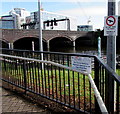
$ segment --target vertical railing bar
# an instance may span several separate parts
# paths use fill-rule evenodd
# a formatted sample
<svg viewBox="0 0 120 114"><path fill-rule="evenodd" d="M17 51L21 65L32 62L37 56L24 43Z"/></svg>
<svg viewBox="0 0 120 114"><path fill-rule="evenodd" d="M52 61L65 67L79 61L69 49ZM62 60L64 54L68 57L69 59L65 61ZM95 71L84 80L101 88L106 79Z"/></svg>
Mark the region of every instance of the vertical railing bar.
<svg viewBox="0 0 120 114"><path fill-rule="evenodd" d="M21 74L22 76L21 70L21 66L22 64L20 58L19 60L19 85L22 86L21 81L21 76L22 78Z"/></svg>
<svg viewBox="0 0 120 114"><path fill-rule="evenodd" d="M85 75L83 75L83 79L84 87L83 86L84 90L84 112L86 109L86 95L85 90L86 92L85 85Z"/></svg>
<svg viewBox="0 0 120 114"><path fill-rule="evenodd" d="M47 89L46 78L47 74L46 76L45 64L44 66L44 74L45 86L45 94L47 97Z"/></svg>
<svg viewBox="0 0 120 114"><path fill-rule="evenodd" d="M26 61L26 89L30 88L29 87L29 66L28 68L29 64L29 61Z"/></svg>
<svg viewBox="0 0 120 114"><path fill-rule="evenodd" d="M14 80L14 84L16 84L16 71L15 67L16 59L14 59L13 64L13 69L14 75L13 76Z"/></svg>
<svg viewBox="0 0 120 114"><path fill-rule="evenodd" d="M99 67L100 65L97 59L98 58L94 58L94 62L95 74L94 73L95 79L94 80L96 85L99 91L99 77L100 79L99 73L100 75L99 70L100 72ZM99 107L98 103L95 97L95 113L98 113L100 108Z"/></svg>
<svg viewBox="0 0 120 114"><path fill-rule="evenodd" d="M14 70L14 66L13 59L15 58L11 58L11 63L12 67L11 72L12 72L11 77L11 82L15 83L13 81L14 72L13 68Z"/></svg>
<svg viewBox="0 0 120 114"><path fill-rule="evenodd" d="M70 102L71 102L70 97L70 85L71 87L70 82L70 73L68 69L68 82L69 92L69 107L71 103ZM69 67L69 56L67 56L67 61Z"/></svg>
<svg viewBox="0 0 120 114"><path fill-rule="evenodd" d="M103 91L102 97L103 101L104 101L105 97L104 99L105 95L105 71L102 65L102 77L103 77L102 79L103 83L102 81L103 88L102 92Z"/></svg>
<svg viewBox="0 0 120 114"><path fill-rule="evenodd" d="M5 59L8 59L5 57L3 57L4 61L4 68L6 72L6 63Z"/></svg>
<svg viewBox="0 0 120 114"><path fill-rule="evenodd" d="M74 104L74 109L75 107L75 85L74 81L75 81L74 75L74 71L72 71L73 79L73 95L74 99L73 97L74 102L73 100Z"/></svg>
<svg viewBox="0 0 120 114"><path fill-rule="evenodd" d="M34 73L34 61L32 61L32 72L33 84L33 90L35 93L35 86Z"/></svg>
<svg viewBox="0 0 120 114"><path fill-rule="evenodd" d="M16 71L16 75L17 77L16 78L17 80L16 84L19 85L18 74L18 60L16 59L15 69Z"/></svg>
<svg viewBox="0 0 120 114"><path fill-rule="evenodd" d="M19 59L16 61L18 62L17 65L17 69L18 81L18 86L20 84L19 81Z"/></svg>
<svg viewBox="0 0 120 114"><path fill-rule="evenodd" d="M117 92L116 90L116 97L117 95L116 100L116 113L119 114L120 108L120 86L118 82L117 85L117 90L116 88Z"/></svg>
<svg viewBox="0 0 120 114"><path fill-rule="evenodd" d="M32 71L31 67L32 69L32 64L30 60L30 66L29 64L30 70L30 78L31 90L33 90L33 83L32 75Z"/></svg>
<svg viewBox="0 0 120 114"><path fill-rule="evenodd" d="M60 101L62 101L61 88L61 74L60 70L61 70L59 66L58 70L59 68L59 84L60 96ZM58 63L60 63L60 58L58 54Z"/></svg>
<svg viewBox="0 0 120 114"><path fill-rule="evenodd" d="M56 102L58 99L58 94L57 91L58 93L57 88L57 77L56 66L55 69L55 80L56 92ZM54 56L54 61L56 58L55 57L55 53Z"/></svg>
<svg viewBox="0 0 120 114"><path fill-rule="evenodd" d="M7 58L7 57L5 58L10 61L8 61L9 65L9 74L11 74L11 63L10 59ZM11 78L11 76L8 76L7 75L8 81L10 81L9 77Z"/></svg>
<svg viewBox="0 0 120 114"><path fill-rule="evenodd" d="M28 90L29 87L29 80L30 82L29 77L29 61L27 61L26 66L26 80L27 84L26 82L27 88Z"/></svg>
<svg viewBox="0 0 120 114"><path fill-rule="evenodd" d="M90 113L92 113L92 108L91 110L92 107L91 106L92 102L91 97L92 99L91 95L92 97L91 93L92 95L91 89L91 85L89 81L89 91L90 97L89 95L90 101Z"/></svg>
<svg viewBox="0 0 120 114"><path fill-rule="evenodd" d="M36 85L35 83L36 87L36 91L38 94L38 78L36 68L36 62L34 62L35 72L35 81Z"/></svg>
<svg viewBox="0 0 120 114"><path fill-rule="evenodd" d="M100 70L99 74L100 72L99 77L100 77L99 80L100 84L99 82L99 89L101 96L102 94L102 88L101 90L102 86L101 88L102 84L102 82L101 73L102 75L101 70L101 64L100 66Z"/></svg>
<svg viewBox="0 0 120 114"><path fill-rule="evenodd" d="M59 84L60 96L60 101L62 101L62 97L61 90L61 74L60 70L61 70L59 66Z"/></svg>
<svg viewBox="0 0 120 114"><path fill-rule="evenodd" d="M53 83L54 79L53 70L53 66L51 64L51 74L52 86L52 97L54 100L54 87ZM50 61L52 61L52 54L50 54Z"/></svg>
<svg viewBox="0 0 120 114"><path fill-rule="evenodd" d="M40 63L41 75L41 85L42 83L41 93L44 94L44 90L43 79L43 74L42 63ZM45 67L45 64L43 64L44 66ZM45 70L45 68L43 69Z"/></svg>
<svg viewBox="0 0 120 114"><path fill-rule="evenodd" d="M47 67L48 77L48 83L49 95L49 99L50 97L50 76L49 67L47 63Z"/></svg>
<svg viewBox="0 0 120 114"><path fill-rule="evenodd" d="M66 105L66 91L65 82L66 84L65 80L66 82L65 77L65 69L63 69L63 79L64 83L63 81L64 85L64 101ZM63 66L64 64L64 54L62 60L63 58Z"/></svg>
<svg viewBox="0 0 120 114"><path fill-rule="evenodd" d="M53 70L53 66L51 64L51 74L52 78L51 76L52 82L52 97L54 100L54 84L53 86L54 79Z"/></svg>
<svg viewBox="0 0 120 114"><path fill-rule="evenodd" d="M10 58L10 62L11 64L10 69L11 67L10 71L11 69L11 77L10 75L11 79L10 77L10 82L13 82L12 76L13 74L13 69L12 71L13 67L12 59L14 58Z"/></svg>
<svg viewBox="0 0 120 114"><path fill-rule="evenodd" d="M78 104L80 110L80 73L78 73Z"/></svg>
<svg viewBox="0 0 120 114"><path fill-rule="evenodd" d="M0 60L1 65L1 69L5 68L4 69L5 74L4 78L3 76L0 78L6 79L6 74L8 70L9 73L7 66L8 68L8 64L6 60L5 62L5 57L3 57L3 60ZM6 66L6 64L7 64L7 65Z"/></svg>
<svg viewBox="0 0 120 114"><path fill-rule="evenodd" d="M26 62L27 61L23 60L23 67L24 79L24 84L25 94L26 94L27 85L26 82L27 84L26 77Z"/></svg>
<svg viewBox="0 0 120 114"><path fill-rule="evenodd" d="M39 93L41 93L41 88L40 75L40 69L39 65L40 65L37 61L37 67L38 73L38 77L39 89Z"/></svg>
<svg viewBox="0 0 120 114"><path fill-rule="evenodd" d="M16 80L15 84L18 85L17 75L16 71L17 73L17 64L16 66L17 62L17 59L15 59L15 66L14 64L15 69L14 67L15 73L15 80Z"/></svg>
<svg viewBox="0 0 120 114"><path fill-rule="evenodd" d="M49 77L49 69L47 64L47 85L48 91L45 92L48 92L48 96L50 97L50 91L49 80L50 80ZM46 58L48 62L49 60L49 54L46 54ZM44 68L44 75L46 75L45 72L45 65Z"/></svg>
<svg viewBox="0 0 120 114"><path fill-rule="evenodd" d="M108 73L106 69L105 72L105 103L107 107L108 101L108 97L107 99L108 95L107 93L108 89Z"/></svg>
<svg viewBox="0 0 120 114"><path fill-rule="evenodd" d="M7 69L8 69L8 73L9 73L9 66L8 65L10 65L8 64L8 65L5 64L10 63L6 61L5 61L5 59L7 59L6 57L3 57L4 60L3 61L1 61L2 64L1 66L2 66L2 69L4 68L5 70L4 71L5 71L5 77L2 76L2 78L5 78L6 79L6 75L8 79L8 76L7 76ZM8 68L7 67L8 66ZM7 79L7 80L9 80ZM4 65L3 64L4 64Z"/></svg>

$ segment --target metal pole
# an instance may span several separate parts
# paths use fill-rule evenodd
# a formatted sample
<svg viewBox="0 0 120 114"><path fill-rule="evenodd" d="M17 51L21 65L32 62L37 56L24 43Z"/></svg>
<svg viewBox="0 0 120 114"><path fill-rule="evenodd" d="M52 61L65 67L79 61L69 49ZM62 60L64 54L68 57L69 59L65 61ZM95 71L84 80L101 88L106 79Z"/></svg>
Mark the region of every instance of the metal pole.
<svg viewBox="0 0 120 114"><path fill-rule="evenodd" d="M40 0L38 0L38 10L39 22L39 51L43 51L42 36L42 32L41 21L41 13L40 8L41 10L41 4Z"/></svg>
<svg viewBox="0 0 120 114"><path fill-rule="evenodd" d="M101 39L102 38L98 37L98 57L101 58Z"/></svg>
<svg viewBox="0 0 120 114"><path fill-rule="evenodd" d="M34 41L32 41L32 51L35 51L34 45Z"/></svg>
<svg viewBox="0 0 120 114"><path fill-rule="evenodd" d="M39 59L43 60L43 52L42 54L43 48L42 37L42 33L41 20L41 4L40 0L38 0L38 8L39 22L39 51L41 52L40 56L41 54L41 58ZM44 67L43 62L41 65L42 70Z"/></svg>
<svg viewBox="0 0 120 114"><path fill-rule="evenodd" d="M115 72L116 68L116 36L108 36L107 39L107 63ZM115 15L115 0L108 0L108 16L113 15Z"/></svg>
<svg viewBox="0 0 120 114"><path fill-rule="evenodd" d="M108 36L107 39L107 63L115 72L116 70L116 36ZM109 101L108 99L109 103L108 108L109 112L113 113L114 111L114 88L115 90L114 86L114 82L111 77L111 76L108 75L108 87L109 85L108 90L108 97ZM108 16L113 15L115 15L116 10L115 9L116 7L115 6L116 0L108 0Z"/></svg>

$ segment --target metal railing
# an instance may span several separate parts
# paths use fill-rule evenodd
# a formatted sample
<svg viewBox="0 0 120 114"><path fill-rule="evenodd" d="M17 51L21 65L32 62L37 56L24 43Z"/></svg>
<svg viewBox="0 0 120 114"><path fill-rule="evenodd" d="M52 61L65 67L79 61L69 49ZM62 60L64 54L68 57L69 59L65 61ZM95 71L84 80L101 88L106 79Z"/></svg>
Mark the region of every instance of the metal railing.
<svg viewBox="0 0 120 114"><path fill-rule="evenodd" d="M64 105L82 112L88 113L92 113L99 112L100 108L94 96L94 93L88 78L89 77L84 74L80 74L79 72L73 71L56 66L49 63L43 63L44 65L41 64L40 61L38 62L27 60L4 57L2 65L3 65L3 72L4 74L2 80L6 81L21 88L25 89L25 91L30 91L34 93L42 96L46 98ZM75 56L86 57L92 58L92 78L93 78L102 98L109 112L113 112L119 113L120 111L120 80L120 76L116 75L111 69L98 58L95 56L76 54L59 53L55 52L43 52L35 51L15 50L11 50L3 49L3 54L8 54L16 56L38 59L41 60L41 52L43 55L43 60L46 61L50 61L56 63L58 63L67 67L71 67L71 56ZM109 99L109 92L110 86L111 85L106 82L110 79L107 77L111 77L115 82L116 86L115 91L116 89L116 95L115 93L116 98L112 102L110 97Z"/></svg>

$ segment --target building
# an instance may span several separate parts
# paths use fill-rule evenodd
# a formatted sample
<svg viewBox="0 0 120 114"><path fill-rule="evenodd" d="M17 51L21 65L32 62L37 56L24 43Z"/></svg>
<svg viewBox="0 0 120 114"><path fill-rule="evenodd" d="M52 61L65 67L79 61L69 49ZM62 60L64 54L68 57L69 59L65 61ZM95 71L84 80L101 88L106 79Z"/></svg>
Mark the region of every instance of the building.
<svg viewBox="0 0 120 114"><path fill-rule="evenodd" d="M81 25L77 26L77 31L93 31L93 26L91 25Z"/></svg>
<svg viewBox="0 0 120 114"><path fill-rule="evenodd" d="M26 17L29 16L30 16L30 12L27 11L23 8L15 8L8 13L11 15L18 15L19 17L19 19L15 19L16 23L20 24L19 25L19 29L20 29L22 24L26 22Z"/></svg>
<svg viewBox="0 0 120 114"><path fill-rule="evenodd" d="M5 29L14 29L15 28L14 21L12 17L12 15L7 15L9 16L1 16L0 19L0 29L4 28Z"/></svg>
<svg viewBox="0 0 120 114"><path fill-rule="evenodd" d="M77 26L76 19L72 17L64 15L51 12L43 11L41 11L41 20L42 24L41 22L42 29L49 30L77 30ZM25 29L38 29L39 19L37 10L36 12L31 12L30 16L27 16L26 19L26 23L25 23L21 26Z"/></svg>
<svg viewBox="0 0 120 114"><path fill-rule="evenodd" d="M0 26L1 24L0 28L5 29L21 29L21 25L26 22L26 16L29 16L30 14L31 13L22 8L15 8L9 12L9 15L3 16L1 16L0 21Z"/></svg>

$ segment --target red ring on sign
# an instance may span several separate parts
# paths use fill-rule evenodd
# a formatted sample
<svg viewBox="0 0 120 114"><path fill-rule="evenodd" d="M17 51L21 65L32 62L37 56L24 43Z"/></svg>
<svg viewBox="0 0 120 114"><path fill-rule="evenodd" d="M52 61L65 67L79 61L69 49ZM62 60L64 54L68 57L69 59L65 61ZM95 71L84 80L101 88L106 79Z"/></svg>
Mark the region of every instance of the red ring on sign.
<svg viewBox="0 0 120 114"><path fill-rule="evenodd" d="M108 18L107 16L106 23L108 26L113 26L115 24L116 20L113 16L109 16ZM114 20L113 24L109 24L108 21L109 18L113 18Z"/></svg>

